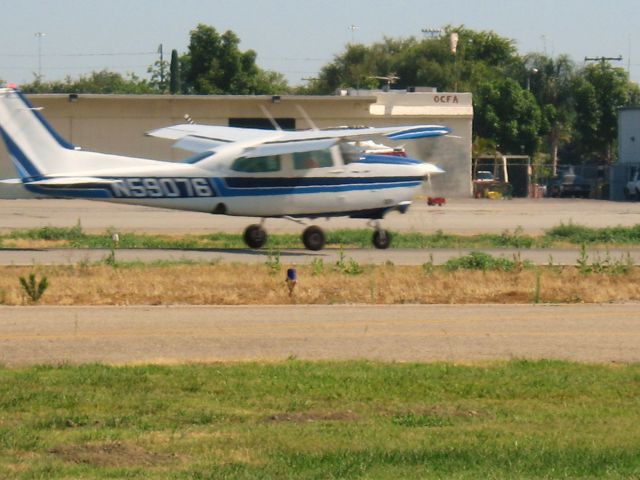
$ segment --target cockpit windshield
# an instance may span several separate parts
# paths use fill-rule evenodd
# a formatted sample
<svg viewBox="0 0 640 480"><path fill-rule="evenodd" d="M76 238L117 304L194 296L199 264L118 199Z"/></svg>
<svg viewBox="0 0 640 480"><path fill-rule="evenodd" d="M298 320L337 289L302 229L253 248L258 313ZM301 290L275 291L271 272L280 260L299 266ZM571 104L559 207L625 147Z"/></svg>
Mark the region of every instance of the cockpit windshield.
<svg viewBox="0 0 640 480"><path fill-rule="evenodd" d="M351 143L341 143L339 147L340 147L341 154L345 165L351 163L359 161L363 155L363 151L355 145Z"/></svg>

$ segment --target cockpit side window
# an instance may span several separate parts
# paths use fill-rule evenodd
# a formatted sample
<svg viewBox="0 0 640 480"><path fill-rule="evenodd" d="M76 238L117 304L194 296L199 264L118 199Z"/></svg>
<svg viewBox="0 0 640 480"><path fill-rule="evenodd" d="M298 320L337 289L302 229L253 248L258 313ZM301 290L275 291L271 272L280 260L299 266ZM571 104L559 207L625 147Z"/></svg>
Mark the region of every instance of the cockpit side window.
<svg viewBox="0 0 640 480"><path fill-rule="evenodd" d="M242 157L235 160L231 166L231 169L238 172L256 173L275 172L281 170L281 160L279 155L274 155L272 156L254 157L250 158Z"/></svg>
<svg viewBox="0 0 640 480"><path fill-rule="evenodd" d="M333 161L330 149L326 149L327 150L320 150L305 152L297 152L293 153L293 165L295 170L300 170L314 168L333 167Z"/></svg>

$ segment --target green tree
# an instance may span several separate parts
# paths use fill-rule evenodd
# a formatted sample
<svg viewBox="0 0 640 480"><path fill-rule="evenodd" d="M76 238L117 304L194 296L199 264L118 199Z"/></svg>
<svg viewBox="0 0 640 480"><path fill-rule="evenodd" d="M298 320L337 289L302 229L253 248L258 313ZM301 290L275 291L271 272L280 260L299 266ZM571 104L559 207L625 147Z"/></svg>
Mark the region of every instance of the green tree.
<svg viewBox="0 0 640 480"><path fill-rule="evenodd" d="M578 146L576 150L584 160L592 160L610 164L615 159L615 147L617 139L617 112L620 107L628 105L637 100L638 92L638 87L630 82L626 71L621 68L615 68L605 61L586 66L580 73L573 83L573 93L575 100L575 126L576 134L574 140Z"/></svg>
<svg viewBox="0 0 640 480"><path fill-rule="evenodd" d="M149 84L153 90L154 90L158 93L165 93L169 88L169 77L166 75L169 70L169 63L165 60L156 60L152 66L148 67L147 72L151 75L150 77Z"/></svg>
<svg viewBox="0 0 640 480"><path fill-rule="evenodd" d="M307 93L331 93L339 88L363 88L380 87L381 81L371 77L382 77L392 74L399 76L395 88L403 88L419 85L435 87L442 91L472 91L474 100L474 134L482 138L482 145L492 145L506 153L536 153L540 145L539 138L540 131L543 126L541 113L535 98L515 81L507 79L521 75L524 71L523 63L512 40L504 38L491 31L475 31L464 28L448 26L440 37L420 40L414 38L398 39L386 38L381 42L369 46L349 44L343 52L321 70L319 77L306 88ZM451 49L450 36L453 32L458 35L458 44L455 54Z"/></svg>
<svg viewBox="0 0 640 480"><path fill-rule="evenodd" d="M182 89L184 93L209 94L234 94L239 95L273 93L276 88L282 88L289 90L281 75L261 70L256 64L257 53L251 49L243 52L239 49L240 38L233 32L228 31L221 35L211 26L200 24L191 32L188 53L182 56L180 66L183 73L183 82Z"/></svg>
<svg viewBox="0 0 640 480"><path fill-rule="evenodd" d="M109 94L141 94L154 93L155 91L148 81L140 78L133 74L128 74L126 77L118 73L105 70L91 72L87 75L81 76L75 79L68 76L63 81L43 81L37 77L33 82L21 85L22 90L27 93L86 93Z"/></svg>
<svg viewBox="0 0 640 480"><path fill-rule="evenodd" d="M496 148L503 153L526 153L530 155L534 154L539 146L539 132L541 124L541 117L540 110L532 94L524 89L514 80L509 77L498 81L488 81L479 86L474 94L474 130L475 134L485 139L489 139L495 142Z"/></svg>
<svg viewBox="0 0 640 480"><path fill-rule="evenodd" d="M172 95L177 94L180 90L181 77L180 76L180 63L178 53L176 49L173 49L171 54L170 69L170 77L169 90Z"/></svg>
<svg viewBox="0 0 640 480"><path fill-rule="evenodd" d="M572 127L575 117L573 88L576 72L574 64L567 55L561 55L555 59L539 54L530 54L525 57L523 64L526 68L522 75L526 77L523 82L536 98L541 111L541 134L546 136L548 145L550 161L553 175L557 173L558 155L559 147L562 142L566 143L571 139Z"/></svg>
<svg viewBox="0 0 640 480"><path fill-rule="evenodd" d="M308 91L315 93L331 93L339 88L366 88L379 87L382 81L371 78L396 74L399 78L395 87L402 88L419 85L433 86L443 91L459 90L472 91L478 85L488 79L499 79L516 70L520 61L513 41L502 37L493 32L487 31L478 32L464 28L448 26L440 37L418 40L413 37L405 39L384 38L382 42L367 46L356 44L349 44L343 53L336 56L332 62L322 68L318 78L308 87ZM457 52L453 54L450 44L451 33L457 33L459 37Z"/></svg>

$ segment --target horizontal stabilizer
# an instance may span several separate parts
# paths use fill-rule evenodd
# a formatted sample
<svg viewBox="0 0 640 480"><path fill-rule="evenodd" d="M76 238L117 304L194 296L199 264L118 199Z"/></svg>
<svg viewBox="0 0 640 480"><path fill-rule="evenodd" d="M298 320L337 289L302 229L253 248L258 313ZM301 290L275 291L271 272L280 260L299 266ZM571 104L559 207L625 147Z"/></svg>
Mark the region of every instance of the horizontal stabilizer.
<svg viewBox="0 0 640 480"><path fill-rule="evenodd" d="M21 179L17 178L13 178L11 179L2 179L1 178L0 183L5 184L21 184L23 183Z"/></svg>
<svg viewBox="0 0 640 480"><path fill-rule="evenodd" d="M50 177L39 180L23 182L27 185L47 186L54 187L70 187L91 184L91 185L98 184L102 185L120 183L122 180L114 179L108 179L96 177Z"/></svg>

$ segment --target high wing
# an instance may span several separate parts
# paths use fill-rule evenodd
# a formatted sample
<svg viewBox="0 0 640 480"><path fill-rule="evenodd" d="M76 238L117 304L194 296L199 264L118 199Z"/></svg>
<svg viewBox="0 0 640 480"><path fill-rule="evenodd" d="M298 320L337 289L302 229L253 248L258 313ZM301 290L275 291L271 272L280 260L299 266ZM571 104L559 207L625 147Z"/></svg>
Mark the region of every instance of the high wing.
<svg viewBox="0 0 640 480"><path fill-rule="evenodd" d="M198 153L215 150L226 145L242 143L246 146L244 156L262 156L315 150L329 147L341 141L352 142L384 138L392 140L410 140L448 135L450 131L447 127L436 125L402 126L370 128L353 128L322 130L290 131L279 131L204 125L182 124L153 130L147 133L148 136L175 140L174 147Z"/></svg>

